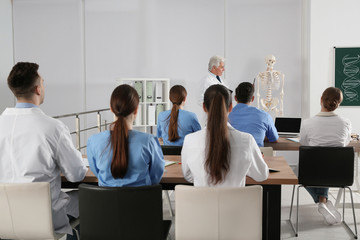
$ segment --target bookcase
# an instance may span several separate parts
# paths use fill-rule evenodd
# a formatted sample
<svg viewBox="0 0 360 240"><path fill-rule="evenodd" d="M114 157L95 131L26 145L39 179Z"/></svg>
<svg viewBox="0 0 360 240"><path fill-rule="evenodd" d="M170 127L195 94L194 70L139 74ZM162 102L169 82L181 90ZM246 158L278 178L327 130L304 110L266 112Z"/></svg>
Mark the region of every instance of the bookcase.
<svg viewBox="0 0 360 240"><path fill-rule="evenodd" d="M161 112L170 109L169 90L170 78L121 78L117 80L117 85L127 84L135 88L139 95L140 100L138 112L136 119L134 122L133 127L136 130L149 133L156 135L157 116Z"/></svg>

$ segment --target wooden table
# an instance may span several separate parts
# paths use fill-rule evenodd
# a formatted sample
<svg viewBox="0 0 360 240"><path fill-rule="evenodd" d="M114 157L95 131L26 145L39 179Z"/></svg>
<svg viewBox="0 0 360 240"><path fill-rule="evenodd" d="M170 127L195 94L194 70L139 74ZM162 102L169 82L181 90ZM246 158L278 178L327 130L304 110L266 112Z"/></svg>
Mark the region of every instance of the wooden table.
<svg viewBox="0 0 360 240"><path fill-rule="evenodd" d="M272 150L285 151L298 151L300 146L300 143L292 141L282 137L280 137L277 143L264 142L264 146L267 147L271 147L274 149ZM349 145L354 147L354 151L359 153L360 151L360 141L357 140L355 141L352 140Z"/></svg>
<svg viewBox="0 0 360 240"><path fill-rule="evenodd" d="M281 184L297 184L298 180L284 158L279 156L274 157L265 157L265 160L269 167L279 170L281 172L270 173L268 179L262 182L257 182L248 176L245 183L248 185L262 185L263 189L263 239L280 239L281 229ZM160 182L164 190L173 190L177 184L183 184L192 185L184 179L182 172L180 161L180 156L165 156L165 159L178 162L178 163L166 167L161 182ZM85 178L82 183L97 184L98 180L90 170L89 170ZM77 188L79 183L68 183L65 178L62 178L62 188Z"/></svg>

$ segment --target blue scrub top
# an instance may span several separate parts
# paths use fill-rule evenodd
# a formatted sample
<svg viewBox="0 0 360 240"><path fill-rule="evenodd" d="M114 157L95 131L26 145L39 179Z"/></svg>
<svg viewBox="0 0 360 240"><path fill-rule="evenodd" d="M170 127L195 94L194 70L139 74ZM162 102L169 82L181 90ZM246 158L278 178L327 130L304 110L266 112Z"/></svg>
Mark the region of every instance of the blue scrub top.
<svg viewBox="0 0 360 240"><path fill-rule="evenodd" d="M162 177L164 171L165 163L162 151L159 142L155 136L145 133L140 132L133 130L129 130L129 151L128 168L124 178L114 179L111 173L112 151L109 141L110 137L110 131L104 131L94 135L89 138L87 144L87 157L91 171L95 174L99 181L99 186L136 186L151 185L159 183Z"/></svg>
<svg viewBox="0 0 360 240"><path fill-rule="evenodd" d="M173 142L169 141L168 138L168 134L169 124L170 118L169 118L171 111L171 110L164 111L160 113L159 113L158 117L157 128L157 137L163 139L164 145L168 145L181 146L183 145L183 142L186 135L197 131L201 129L201 127L197 118L196 114L185 110L179 109L178 122L178 134L180 138Z"/></svg>
<svg viewBox="0 0 360 240"><path fill-rule="evenodd" d="M271 143L276 141L279 137L272 118L268 113L255 107L250 106L242 103L238 103L229 114L229 123L237 130L251 134L255 139L259 147L264 147L264 141L265 135Z"/></svg>

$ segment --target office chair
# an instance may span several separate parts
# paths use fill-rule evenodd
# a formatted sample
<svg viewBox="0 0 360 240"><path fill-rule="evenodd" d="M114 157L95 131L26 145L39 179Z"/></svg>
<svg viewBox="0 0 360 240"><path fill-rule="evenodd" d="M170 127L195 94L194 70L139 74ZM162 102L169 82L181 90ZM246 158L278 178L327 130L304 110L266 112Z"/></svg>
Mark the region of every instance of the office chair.
<svg viewBox="0 0 360 240"><path fill-rule="evenodd" d="M176 240L190 240L205 239L209 240L228 239L262 239L262 186L253 186L234 188L195 187L191 186L177 185L175 188L176 205L175 228Z"/></svg>
<svg viewBox="0 0 360 240"><path fill-rule="evenodd" d="M161 145L162 151L163 151L163 155L181 155L182 147L183 146L175 146L165 145ZM165 194L168 204L171 217L172 216L174 216L174 212L172 208L169 191L165 190Z"/></svg>
<svg viewBox="0 0 360 240"><path fill-rule="evenodd" d="M168 235L171 224L171 220L163 220L162 195L161 185L157 185L136 187L103 187L84 184L80 184L79 189L79 201L81 220L81 227L80 236L82 240L115 239L166 239Z"/></svg>
<svg viewBox="0 0 360 240"><path fill-rule="evenodd" d="M0 239L59 239L66 234L58 234L54 233L52 217L50 186L49 182L34 182L30 183L0 183ZM79 220L77 219L70 224L74 227L79 224Z"/></svg>
<svg viewBox="0 0 360 240"><path fill-rule="evenodd" d="M291 220L295 186L294 185L292 196L289 220L297 238L298 235L298 228L299 222L298 218L299 198L299 187L333 187L345 189L346 187L350 192L354 223L355 233L353 232L345 221L345 190L343 196L344 200L343 204L342 221L346 227L350 230L357 240L357 230L355 214L352 191L350 187L353 183L354 175L354 151L353 147L321 147L301 146L299 150L299 170L298 179L299 185L297 188L297 199L296 222L296 228ZM319 174L320 170L322 174Z"/></svg>
<svg viewBox="0 0 360 240"><path fill-rule="evenodd" d="M163 155L181 155L182 147L183 146L175 146L165 145L161 145L162 151L163 151Z"/></svg>

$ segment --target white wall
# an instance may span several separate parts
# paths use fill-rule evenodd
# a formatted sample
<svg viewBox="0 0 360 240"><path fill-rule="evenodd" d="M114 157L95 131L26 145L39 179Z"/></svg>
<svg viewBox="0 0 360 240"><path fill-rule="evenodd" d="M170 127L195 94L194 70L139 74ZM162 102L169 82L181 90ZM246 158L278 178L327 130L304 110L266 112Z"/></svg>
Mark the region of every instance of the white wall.
<svg viewBox="0 0 360 240"><path fill-rule="evenodd" d="M310 12L311 28L309 32L310 58L310 85L309 89L304 89L304 96L310 97L310 102L308 107L310 110L310 117L320 111L320 98L324 89L330 86L334 86L334 46L341 47L360 47L359 41L360 37L359 25L360 19L359 11L360 7L360 1L356 0L345 0L341 1L333 0L319 0L315 1L309 1L310 7ZM352 123L354 133L359 133L360 129L360 121L358 121L360 114L360 107L339 107L337 113L342 116L349 118Z"/></svg>
<svg viewBox="0 0 360 240"><path fill-rule="evenodd" d="M7 107L13 106L15 102L15 99L12 94L7 85L7 78L10 71L13 65L13 50L12 17L12 9L11 0L1 0L0 3L0 64L0 113Z"/></svg>
<svg viewBox="0 0 360 240"><path fill-rule="evenodd" d="M285 115L301 116L301 0L245 0L241 1L231 0L116 0L14 0L14 38L15 61L32 61L40 63L40 72L45 79L46 95L45 103L42 107L49 116L108 107L110 95L115 86L116 79L127 77L166 77L171 79L171 85L183 84L188 90L186 109L197 113L202 121L202 110L198 103L199 95L202 90L202 77L206 75L208 60L213 55L222 55L227 58L225 76L233 90L240 82L250 81L260 72L265 70L264 56L274 54L277 58L276 70L282 71L285 75ZM1 94L0 99L9 99ZM110 121L112 116L107 116Z"/></svg>

